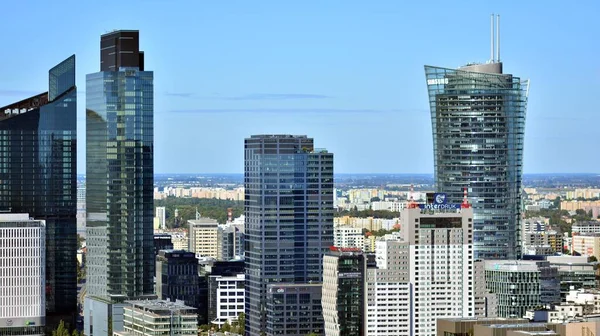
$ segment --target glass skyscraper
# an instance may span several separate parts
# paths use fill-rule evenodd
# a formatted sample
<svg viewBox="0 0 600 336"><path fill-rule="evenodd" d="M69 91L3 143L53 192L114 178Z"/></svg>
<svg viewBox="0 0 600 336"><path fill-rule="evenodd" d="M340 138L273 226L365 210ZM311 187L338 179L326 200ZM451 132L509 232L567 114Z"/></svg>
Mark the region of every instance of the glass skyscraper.
<svg viewBox="0 0 600 336"><path fill-rule="evenodd" d="M520 256L519 236L520 220L522 213L522 176L524 131L529 82L502 72L502 62L493 62L485 64L474 64L455 69L425 66L432 123L436 189L447 194L449 203L458 203L462 201L464 189L467 188L469 200L474 207L474 254L476 259L514 259Z"/></svg>
<svg viewBox="0 0 600 336"><path fill-rule="evenodd" d="M76 258L77 244L76 221L76 134L77 94L75 83L75 54L49 70L49 91L4 107L0 108L0 212L27 213L37 220L46 220L46 298L47 326L51 328L57 325L61 319L72 323L77 309L77 267Z"/></svg>
<svg viewBox="0 0 600 336"><path fill-rule="evenodd" d="M85 302L85 334L91 336L112 335L111 331L122 330L123 300L153 297L154 258L153 211L153 72L144 70L143 53L139 51L139 31L116 31L101 36L101 72L87 75L86 100L87 149L86 198L87 220L87 294Z"/></svg>
<svg viewBox="0 0 600 336"><path fill-rule="evenodd" d="M267 285L281 283L296 284L322 281L322 257L333 244L333 154L314 148L313 139L305 136L281 135L256 135L245 139L245 260L246 283L245 302L246 336L260 336L266 329L266 307Z"/></svg>

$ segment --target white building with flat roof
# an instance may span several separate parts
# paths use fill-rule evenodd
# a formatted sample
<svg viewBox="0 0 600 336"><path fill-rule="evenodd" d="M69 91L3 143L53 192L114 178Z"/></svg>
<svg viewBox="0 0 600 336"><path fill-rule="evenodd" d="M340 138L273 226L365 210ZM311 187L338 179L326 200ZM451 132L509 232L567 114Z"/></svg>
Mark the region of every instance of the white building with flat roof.
<svg viewBox="0 0 600 336"><path fill-rule="evenodd" d="M0 335L44 335L44 331L46 312L45 264L46 246L45 240L46 228L45 221L31 219L28 214L11 214L5 213L0 215Z"/></svg>
<svg viewBox="0 0 600 336"><path fill-rule="evenodd" d="M365 237L363 233L363 229L347 226L338 226L334 228L334 246L341 247L354 247L364 249L365 243Z"/></svg>

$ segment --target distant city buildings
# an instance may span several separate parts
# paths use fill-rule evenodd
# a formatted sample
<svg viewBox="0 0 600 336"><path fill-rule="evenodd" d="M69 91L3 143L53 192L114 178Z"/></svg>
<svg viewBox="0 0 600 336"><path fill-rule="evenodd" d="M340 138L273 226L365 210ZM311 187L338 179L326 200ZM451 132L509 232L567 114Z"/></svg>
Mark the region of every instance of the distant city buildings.
<svg viewBox="0 0 600 336"><path fill-rule="evenodd" d="M1 184L0 211L15 213L27 213L33 218L46 221L46 271L45 306L47 314L47 324L49 328L57 327L61 320L73 322L77 309L77 179L77 108L76 67L75 54L48 70L48 91L0 108L0 178Z"/></svg>
<svg viewBox="0 0 600 336"><path fill-rule="evenodd" d="M563 252L563 237L561 233L555 230L550 230L548 218L528 218L523 220L522 219L521 236L521 242L523 255L529 255L533 254L538 255L550 255Z"/></svg>
<svg viewBox="0 0 600 336"><path fill-rule="evenodd" d="M216 188L194 187L167 187L160 191L156 187L154 190L154 199L164 199L168 197L197 198L243 201L244 199L244 188L240 187L232 189Z"/></svg>
<svg viewBox="0 0 600 336"><path fill-rule="evenodd" d="M364 249L365 245L365 237L362 228L355 228L347 226L334 226L334 245L337 247L342 247L344 248L349 247L353 247L361 249Z"/></svg>
<svg viewBox="0 0 600 336"><path fill-rule="evenodd" d="M153 205L153 92L153 72L144 70L144 52L139 50L139 31L121 30L101 35L100 48L100 72L86 75L86 136L87 158L86 184L87 288L84 309L85 322L84 333L90 336L111 336L113 331L123 331L123 310L126 300L154 298L155 257L153 227L154 210Z"/></svg>
<svg viewBox="0 0 600 336"><path fill-rule="evenodd" d="M322 257L333 243L333 154L321 149L315 149L313 139L306 136L282 135L255 135L245 139L244 173L245 205L245 263L246 271L245 326L246 336L258 336L269 326L266 309L267 285L286 284L304 284L322 281L323 273Z"/></svg>
<svg viewBox="0 0 600 336"><path fill-rule="evenodd" d="M46 315L46 225L43 220L30 219L29 214L0 214L0 335L29 335L40 336L45 335Z"/></svg>
<svg viewBox="0 0 600 336"><path fill-rule="evenodd" d="M343 216L341 217L334 217L334 226L347 226L355 228L365 229L369 231L378 231L383 229L390 230L395 228L399 228L400 218L388 219L377 218L369 217L364 218L358 217Z"/></svg>
<svg viewBox="0 0 600 336"><path fill-rule="evenodd" d="M525 118L529 89L529 81L503 72L503 65L497 54L494 58L493 51L491 60L484 64L471 64L455 69L425 66L425 70L430 104L434 150L434 170L437 189L441 192L447 193L449 202L460 203L466 187L474 210L474 259L515 259L521 256L518 234L522 212L522 201L523 148L525 128Z"/></svg>

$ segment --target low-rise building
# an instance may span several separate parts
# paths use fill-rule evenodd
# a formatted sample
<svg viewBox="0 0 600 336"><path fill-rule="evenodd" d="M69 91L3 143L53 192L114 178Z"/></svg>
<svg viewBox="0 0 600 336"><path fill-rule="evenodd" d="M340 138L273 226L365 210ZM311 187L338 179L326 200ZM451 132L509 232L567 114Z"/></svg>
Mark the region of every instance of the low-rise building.
<svg viewBox="0 0 600 336"><path fill-rule="evenodd" d="M533 309L542 305L560 303L560 285L558 275L558 269L552 266L546 261L502 260L485 260L485 272L486 288L497 296L497 315L500 317L515 318L523 317L528 309Z"/></svg>
<svg viewBox="0 0 600 336"><path fill-rule="evenodd" d="M600 232L600 221L588 221L584 222L577 222L572 225L572 232L575 233L582 235L589 234L599 234Z"/></svg>
<svg viewBox="0 0 600 336"><path fill-rule="evenodd" d="M198 331L197 314L195 308L186 306L181 302L173 302L162 300L140 300L136 301L126 301L123 318L124 331L113 332L117 336L170 336L174 335L187 336L198 336Z"/></svg>
<svg viewBox="0 0 600 336"><path fill-rule="evenodd" d="M573 251L583 256L593 256L600 260L600 234L589 234L581 235L577 234L572 236L572 245Z"/></svg>
<svg viewBox="0 0 600 336"><path fill-rule="evenodd" d="M557 267L560 281L561 296L564 300L572 290L587 289L592 289L597 287L596 274L594 267L594 263L589 263L586 256L577 256L563 255L561 256L549 256L545 259L550 263L551 266Z"/></svg>
<svg viewBox="0 0 600 336"><path fill-rule="evenodd" d="M230 325L237 321L240 314L244 312L245 292L244 288L245 278L245 274L237 274L232 276L212 275L209 276L209 308L208 313L211 324L221 326L226 323Z"/></svg>

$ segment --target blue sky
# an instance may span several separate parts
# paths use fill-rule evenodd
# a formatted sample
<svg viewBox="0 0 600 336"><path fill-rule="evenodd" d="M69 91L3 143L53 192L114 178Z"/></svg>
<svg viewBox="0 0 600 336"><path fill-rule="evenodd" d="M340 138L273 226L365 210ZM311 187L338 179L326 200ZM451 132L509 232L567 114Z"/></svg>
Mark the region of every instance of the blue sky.
<svg viewBox="0 0 600 336"><path fill-rule="evenodd" d="M315 138L316 146L335 152L336 173L433 173L431 129L423 65L457 67L472 61L485 62L489 57L489 14L501 14L501 56L505 71L531 80L525 144L525 173L564 172L599 172L597 106L593 100L600 94L599 29L597 22L600 5L599 0L561 1L372 1L335 0L275 1L132 1L39 1L12 1L1 4L4 15L0 22L2 51L0 55L0 106L47 90L47 70L74 52L77 56L77 82L79 90L79 173L85 172L85 74L99 71L99 35L115 29L139 29L142 49L146 53L146 69L155 71L155 172L160 173L238 173L243 171L243 139L251 134L272 133L306 134Z"/></svg>

